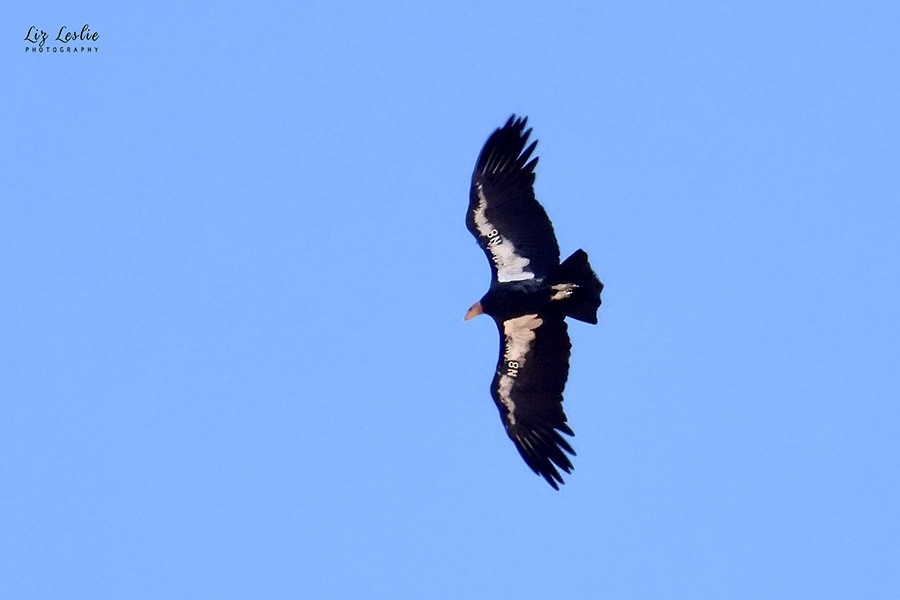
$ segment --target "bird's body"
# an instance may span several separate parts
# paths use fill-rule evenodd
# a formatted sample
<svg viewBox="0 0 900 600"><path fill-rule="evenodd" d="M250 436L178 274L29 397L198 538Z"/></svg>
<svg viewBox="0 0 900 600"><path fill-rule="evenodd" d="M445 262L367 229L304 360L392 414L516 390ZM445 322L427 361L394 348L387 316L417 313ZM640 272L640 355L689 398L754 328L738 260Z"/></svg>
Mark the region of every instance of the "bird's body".
<svg viewBox="0 0 900 600"><path fill-rule="evenodd" d="M467 313L466 320L483 313L491 316L497 324L501 339L500 354L491 390L507 432L526 463L556 489L563 481L558 469L571 473L572 465L566 453L576 454L561 433L574 436L562 407L562 394L568 374L570 346L565 317L595 324L603 286L592 271L585 252L580 249L560 264L558 247L552 225L533 192L535 159L529 161L537 142L525 148L531 130L525 130L527 119L513 117L490 136L479 156L472 179L467 226L489 259L493 278L489 290Z"/></svg>

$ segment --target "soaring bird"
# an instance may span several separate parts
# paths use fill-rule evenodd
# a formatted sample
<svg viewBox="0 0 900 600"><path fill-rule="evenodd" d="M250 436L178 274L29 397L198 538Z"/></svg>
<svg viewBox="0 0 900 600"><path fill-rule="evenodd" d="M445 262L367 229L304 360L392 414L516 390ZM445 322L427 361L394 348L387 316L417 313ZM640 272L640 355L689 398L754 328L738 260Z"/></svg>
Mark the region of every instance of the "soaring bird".
<svg viewBox="0 0 900 600"><path fill-rule="evenodd" d="M545 211L536 199L533 188L537 158L530 159L538 142L527 145L532 129L526 129L527 117L518 118L513 114L504 126L492 132L480 153L472 177L466 225L486 255L491 269L491 282L488 292L467 311L465 321L483 313L492 316L498 328L500 340L499 358L490 390L506 431L527 465L556 489L564 482L559 470L571 473L573 466L567 454L575 455L573 448L563 435L574 436L563 408L563 393L568 374L571 343L567 331L566 317L596 325L603 285L592 270L585 252L579 248L561 264L559 249L552 225Z"/></svg>

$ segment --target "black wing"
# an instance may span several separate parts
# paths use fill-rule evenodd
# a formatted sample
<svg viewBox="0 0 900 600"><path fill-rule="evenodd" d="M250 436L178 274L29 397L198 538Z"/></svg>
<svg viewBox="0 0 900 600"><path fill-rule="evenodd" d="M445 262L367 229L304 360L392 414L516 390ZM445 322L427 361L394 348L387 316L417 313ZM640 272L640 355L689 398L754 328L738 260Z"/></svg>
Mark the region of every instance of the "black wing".
<svg viewBox="0 0 900 600"><path fill-rule="evenodd" d="M561 433L574 436L562 407L562 395L568 375L570 350L571 346L564 317L560 314L534 313L497 322L501 338L500 355L491 391L508 434L528 466L558 490L558 483L564 483L558 468L568 473L574 468L566 453L576 454Z"/></svg>
<svg viewBox="0 0 900 600"><path fill-rule="evenodd" d="M535 178L534 169L539 159L529 160L536 146L536 141L526 148L531 129L525 130L527 118L516 118L514 114L502 128L498 129L490 136L479 155L473 175L466 224L487 256L491 265L493 283L546 277L559 265L559 249L552 225L545 211L535 198L533 184Z"/></svg>

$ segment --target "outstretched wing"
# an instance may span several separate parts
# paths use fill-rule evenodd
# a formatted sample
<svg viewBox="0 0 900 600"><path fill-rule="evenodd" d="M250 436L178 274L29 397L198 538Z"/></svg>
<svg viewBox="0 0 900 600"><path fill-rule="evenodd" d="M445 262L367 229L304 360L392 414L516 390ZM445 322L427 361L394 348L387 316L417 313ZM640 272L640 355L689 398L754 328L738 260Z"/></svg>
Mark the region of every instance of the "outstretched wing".
<svg viewBox="0 0 900 600"><path fill-rule="evenodd" d="M545 211L535 198L533 184L535 178L534 169L539 159L529 160L536 146L536 141L526 148L531 129L525 130L527 118L516 118L514 114L502 128L498 129L489 137L480 154L473 174L466 225L488 257L492 271L492 283L516 281L546 277L559 263L559 250L552 225Z"/></svg>
<svg viewBox="0 0 900 600"><path fill-rule="evenodd" d="M574 450L561 434L573 435L562 406L562 394L567 380L571 347L563 315L535 313L497 322L501 338L500 355L491 391L508 434L529 467L556 489L563 480L558 469L570 473L573 467L566 453L575 455Z"/></svg>

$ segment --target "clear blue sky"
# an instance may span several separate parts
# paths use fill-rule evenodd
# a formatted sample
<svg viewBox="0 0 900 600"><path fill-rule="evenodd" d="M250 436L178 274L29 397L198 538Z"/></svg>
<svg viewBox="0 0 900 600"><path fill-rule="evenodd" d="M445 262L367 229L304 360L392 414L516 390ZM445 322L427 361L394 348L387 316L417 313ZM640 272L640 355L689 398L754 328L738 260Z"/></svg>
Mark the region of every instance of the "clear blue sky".
<svg viewBox="0 0 900 600"><path fill-rule="evenodd" d="M550 598L900 598L900 49L900 10L893 2L585 3L562 6L469 2L438 7L429 3L203 3L15 2L4 10L0 64L5 90L0 105L0 598ZM512 113L528 115L540 142L537 193L553 220L564 255L583 246L606 287L598 327L572 323L573 357L566 406L575 433L576 469L558 494L527 469L506 437L488 392L499 341L489 318L462 322L463 312L487 289L489 266L463 225L471 168L487 135ZM97 55L25 54L29 26L55 32L87 23L99 35Z"/></svg>

